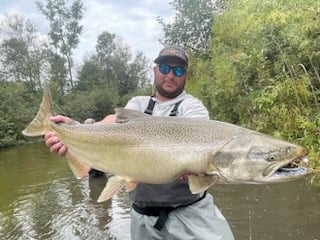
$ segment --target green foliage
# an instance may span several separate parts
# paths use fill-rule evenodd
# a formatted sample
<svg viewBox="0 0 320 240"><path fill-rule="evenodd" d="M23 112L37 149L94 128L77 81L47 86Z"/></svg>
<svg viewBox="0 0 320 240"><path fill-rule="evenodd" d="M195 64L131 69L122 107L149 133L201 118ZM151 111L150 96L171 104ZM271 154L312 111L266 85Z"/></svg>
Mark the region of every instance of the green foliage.
<svg viewBox="0 0 320 240"><path fill-rule="evenodd" d="M79 72L79 77L77 89L91 88L98 85L104 86L106 84L115 88L119 96L130 94L139 88L145 88L148 84L148 66L146 58L142 53L137 53L133 59L129 46L114 34L111 34L107 32L104 32L98 36L98 42L96 48L96 54L91 56L91 58L86 60Z"/></svg>
<svg viewBox="0 0 320 240"><path fill-rule="evenodd" d="M50 79L51 84L55 86L56 90L57 88L60 94L64 94L66 89L68 85L67 80L67 74L66 62L65 58L64 58L57 54L55 54L50 51L48 54L48 61L50 65L50 69L49 73Z"/></svg>
<svg viewBox="0 0 320 240"><path fill-rule="evenodd" d="M1 114L0 119L0 147L4 147L13 145L18 144L24 142L24 138L21 133L22 129L29 123L36 113L38 109L37 109L40 103L39 98L41 93L36 92L31 88L22 83L10 82L8 83L0 83L0 110Z"/></svg>
<svg viewBox="0 0 320 240"><path fill-rule="evenodd" d="M192 55L190 56L189 57L189 61L188 78L186 84L186 91L191 94L198 97L204 104L210 112L210 109L212 109L211 93L214 91L213 79L210 75L208 70L209 64L208 62L201 59Z"/></svg>
<svg viewBox="0 0 320 240"><path fill-rule="evenodd" d="M119 97L113 87L104 86L97 85L89 91L78 91L70 93L64 96L62 106L60 106L61 112L63 114L82 122L89 117L94 119L97 121L103 119L107 114L114 113L114 109L117 105L119 101Z"/></svg>
<svg viewBox="0 0 320 240"><path fill-rule="evenodd" d="M310 150L311 167L319 168L320 147L319 140L320 135L319 114L320 77L319 72L320 60L319 9L318 2L314 0L272 1L225 0L225 10L220 14L215 14L207 59L194 54L190 57L190 65L188 81L186 87L188 91L202 100L209 111L211 118L233 123L304 145ZM164 35L169 43L174 32L172 27L172 35ZM190 42L185 39L186 43L179 44L186 47ZM177 6L181 6L179 1L173 1Z"/></svg>
<svg viewBox="0 0 320 240"><path fill-rule="evenodd" d="M160 42L165 45L173 45L180 46L197 55L207 56L208 44L210 38L212 34L210 30L213 20L213 16L214 12L219 12L223 6L223 1L201 0L175 0L170 3L175 11L176 15L174 21L171 23L165 23L161 17L158 17L158 21L162 27L165 34L165 37L163 41Z"/></svg>
<svg viewBox="0 0 320 240"><path fill-rule="evenodd" d="M218 118L248 127L302 144L311 150L310 156L317 160L319 156L319 110L318 97L320 92L319 69L320 63L319 40L319 20L318 1L304 1L300 0L288 1L273 1L269 0L260 2L243 0L232 0L227 2L227 7L224 13L216 18L212 28L215 38L211 41L210 49L212 61L209 68L214 80L214 89L211 93L212 105L210 110L212 115Z"/></svg>

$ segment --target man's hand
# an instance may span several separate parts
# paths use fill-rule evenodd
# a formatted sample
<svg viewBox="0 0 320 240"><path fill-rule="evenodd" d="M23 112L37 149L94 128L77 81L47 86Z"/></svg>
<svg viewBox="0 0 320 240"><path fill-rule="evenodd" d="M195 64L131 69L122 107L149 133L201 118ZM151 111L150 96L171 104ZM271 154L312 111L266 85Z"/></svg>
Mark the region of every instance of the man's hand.
<svg viewBox="0 0 320 240"><path fill-rule="evenodd" d="M49 147L51 152L56 153L61 156L65 156L65 155L67 151L67 147L61 142L56 133L52 131L45 134L44 138L45 144ZM54 122L55 123L72 123L76 121L72 119L61 115L57 115L57 116L50 117L50 121ZM104 119L96 123L111 123L115 122L115 118L116 118L114 114L113 114L106 116Z"/></svg>
<svg viewBox="0 0 320 240"><path fill-rule="evenodd" d="M49 147L51 152L56 153L61 156L63 156L65 155L67 151L67 147L62 143L55 132L49 132L45 134L44 138L45 144ZM74 120L64 116L58 115L56 116L50 117L50 119L52 122L59 123L70 123L74 122Z"/></svg>

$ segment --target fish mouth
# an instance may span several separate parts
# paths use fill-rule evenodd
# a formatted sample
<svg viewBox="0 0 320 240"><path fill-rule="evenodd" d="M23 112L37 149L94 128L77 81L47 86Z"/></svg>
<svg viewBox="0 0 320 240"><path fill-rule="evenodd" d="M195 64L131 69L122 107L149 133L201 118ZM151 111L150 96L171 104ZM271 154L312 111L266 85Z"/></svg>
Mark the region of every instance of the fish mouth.
<svg viewBox="0 0 320 240"><path fill-rule="evenodd" d="M296 158L292 160L288 160L282 163L277 163L270 166L266 169L265 170L263 174L264 179L260 182L283 182L297 179L305 177L313 173L310 169L307 168L308 160L309 159L305 156L301 156Z"/></svg>

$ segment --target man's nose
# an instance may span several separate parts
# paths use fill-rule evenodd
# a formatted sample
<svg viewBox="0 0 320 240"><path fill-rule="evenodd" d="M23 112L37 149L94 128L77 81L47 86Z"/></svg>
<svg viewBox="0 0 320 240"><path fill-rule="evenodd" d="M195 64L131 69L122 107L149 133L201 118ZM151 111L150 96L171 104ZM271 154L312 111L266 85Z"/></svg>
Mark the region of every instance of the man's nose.
<svg viewBox="0 0 320 240"><path fill-rule="evenodd" d="M173 72L173 69L170 69L167 75L168 76L171 78L173 78L175 76Z"/></svg>

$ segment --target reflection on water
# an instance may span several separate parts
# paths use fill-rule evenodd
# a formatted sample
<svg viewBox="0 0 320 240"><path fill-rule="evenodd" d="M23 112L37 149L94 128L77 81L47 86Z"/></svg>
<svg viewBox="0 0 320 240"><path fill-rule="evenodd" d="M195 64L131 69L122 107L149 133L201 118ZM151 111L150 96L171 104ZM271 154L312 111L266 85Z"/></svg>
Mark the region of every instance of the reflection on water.
<svg viewBox="0 0 320 240"><path fill-rule="evenodd" d="M216 202L228 219L234 232L236 239L247 240L319 240L320 236L319 219L320 221L320 188L314 188L310 186L304 180L295 182L265 185L236 185L232 186L224 185L218 185L211 189L211 193L215 196Z"/></svg>
<svg viewBox="0 0 320 240"><path fill-rule="evenodd" d="M121 192L110 201L103 203L95 203L107 179L103 177L78 180L73 176L64 159L48 152L48 149L40 143L2 150L0 153L0 239L96 239L123 240L130 239L130 203L126 192ZM266 185L217 185L210 189L215 198L215 202L229 221L237 240L302 240L320 240L320 230L319 226L320 212L320 188L312 187L305 181Z"/></svg>
<svg viewBox="0 0 320 240"><path fill-rule="evenodd" d="M106 178L102 177L78 180L72 175L64 159L49 153L47 148L41 144L34 144L0 151L0 239L111 239L130 239L129 227L130 223L129 213L130 205L128 198L125 193L121 193L115 198L105 203L97 203L96 200L105 184Z"/></svg>

